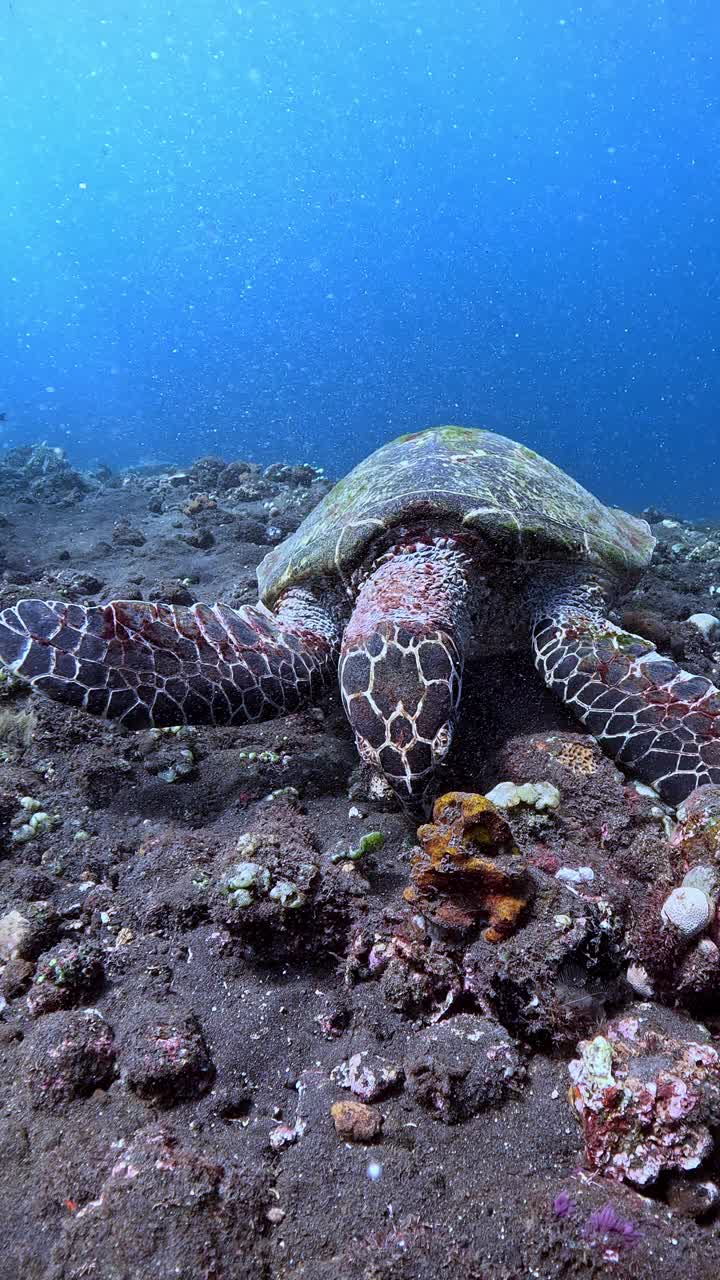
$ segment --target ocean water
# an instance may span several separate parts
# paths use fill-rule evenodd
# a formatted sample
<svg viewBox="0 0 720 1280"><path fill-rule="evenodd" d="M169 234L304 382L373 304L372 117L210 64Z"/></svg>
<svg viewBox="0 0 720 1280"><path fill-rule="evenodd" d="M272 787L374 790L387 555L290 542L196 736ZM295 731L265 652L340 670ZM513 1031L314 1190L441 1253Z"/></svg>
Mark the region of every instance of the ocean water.
<svg viewBox="0 0 720 1280"><path fill-rule="evenodd" d="M155 459L182 462L207 452L263 460L311 460L337 476L377 445L402 431L444 420L486 426L521 439L559 463L606 500L637 510L650 503L694 516L720 516L718 437L720 426L720 260L718 0L599 0L579 5L540 0L336 0L177 0L0 0L0 262L0 446L46 439L82 466L98 459L117 467Z"/></svg>

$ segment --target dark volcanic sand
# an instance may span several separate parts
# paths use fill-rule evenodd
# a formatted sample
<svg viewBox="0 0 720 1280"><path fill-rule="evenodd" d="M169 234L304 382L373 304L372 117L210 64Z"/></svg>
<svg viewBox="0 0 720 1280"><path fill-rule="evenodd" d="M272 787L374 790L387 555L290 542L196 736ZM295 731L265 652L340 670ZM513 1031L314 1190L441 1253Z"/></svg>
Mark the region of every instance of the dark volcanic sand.
<svg viewBox="0 0 720 1280"><path fill-rule="evenodd" d="M714 1218L694 1218L693 1177L662 1178L642 1193L589 1172L567 1093L575 1045L638 1000L624 982L627 937L647 894L677 883L677 869L655 806L591 749L589 775L553 761L545 747L549 737L578 732L537 681L528 660L507 660L467 674L465 719L442 787L484 791L501 781L549 780L561 790L560 808L548 818L526 809L509 814L514 835L535 880L535 899L520 929L504 943L486 943L480 928L459 938L428 933L403 900L415 834L402 815L369 798L338 700L276 723L178 735L131 734L0 684L0 734L0 917L18 911L0 935L0 1122L0 1275L3 1280L198 1280L366 1280L598 1276L715 1277L720 1266L720 1235ZM270 539L293 528L325 489L309 472L197 466L179 483L164 476L92 479L87 493L21 460L0 473L0 606L28 594L93 602L115 596L241 602L254 598L254 569ZM712 532L660 525L661 546L651 573L622 607L689 668L718 678L718 648L683 619L719 607L720 552L704 551ZM228 873L247 860L259 864L279 891L242 909L227 892ZM371 830L384 833L385 847L356 863L331 858ZM11 836L30 815L20 798L34 798L54 822L24 843ZM589 1221L608 1202L637 1228L627 1241ZM330 1074L356 1053L369 1073L358 1095ZM568 888L553 877L558 866L593 868L593 882ZM671 1034L694 1038L691 1013L678 1013ZM701 1178L720 1181L720 1158L709 1155ZM713 1034L720 1005L695 1012ZM345 1107L334 1124L333 1104L366 1102L370 1112ZM552 1204L563 1191L574 1202L564 1216Z"/></svg>

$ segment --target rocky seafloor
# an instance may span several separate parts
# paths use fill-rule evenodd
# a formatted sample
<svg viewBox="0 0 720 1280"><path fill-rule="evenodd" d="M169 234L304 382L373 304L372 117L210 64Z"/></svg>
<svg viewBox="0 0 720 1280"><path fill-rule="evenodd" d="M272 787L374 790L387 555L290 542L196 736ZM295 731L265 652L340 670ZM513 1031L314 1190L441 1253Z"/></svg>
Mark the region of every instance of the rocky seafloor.
<svg viewBox="0 0 720 1280"><path fill-rule="evenodd" d="M662 906L692 868L720 865L714 818L666 808L649 789L633 785L566 716L521 654L467 672L463 724L438 790L449 793L419 833L362 771L338 699L280 721L237 728L132 733L40 700L12 678L0 678L0 1272L1 1280L421 1280L449 1275L475 1280L603 1276L716 1277L720 1265L720 936L716 915L680 933ZM40 446L0 454L0 607L28 595L95 603L113 597L242 603L255 599L255 566L271 545L294 529L329 486L315 468L203 459L183 470L77 473L59 451ZM720 679L720 530L649 511L659 546L646 579L619 605L617 617L690 669Z"/></svg>

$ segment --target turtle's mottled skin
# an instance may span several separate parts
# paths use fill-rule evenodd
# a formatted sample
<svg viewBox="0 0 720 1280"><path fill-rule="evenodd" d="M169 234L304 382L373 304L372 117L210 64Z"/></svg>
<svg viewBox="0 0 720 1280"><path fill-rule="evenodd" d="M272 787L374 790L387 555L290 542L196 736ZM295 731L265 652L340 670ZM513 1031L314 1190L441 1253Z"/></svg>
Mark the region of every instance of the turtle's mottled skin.
<svg viewBox="0 0 720 1280"><path fill-rule="evenodd" d="M612 756L675 803L704 782L720 783L720 694L710 682L682 671L644 640L619 630L604 615L615 592L639 578L655 545L647 523L603 505L552 464L525 447L491 432L447 426L400 437L371 455L334 488L292 536L266 556L258 570L260 604L235 611L223 605L183 607L119 601L93 608L27 599L0 614L0 659L50 697L120 721L130 728L183 723L241 723L281 715L308 703L338 674L343 701L361 755L381 771L405 803L412 804L431 792L435 769L450 747L458 711L465 658L530 642L541 674Z"/></svg>

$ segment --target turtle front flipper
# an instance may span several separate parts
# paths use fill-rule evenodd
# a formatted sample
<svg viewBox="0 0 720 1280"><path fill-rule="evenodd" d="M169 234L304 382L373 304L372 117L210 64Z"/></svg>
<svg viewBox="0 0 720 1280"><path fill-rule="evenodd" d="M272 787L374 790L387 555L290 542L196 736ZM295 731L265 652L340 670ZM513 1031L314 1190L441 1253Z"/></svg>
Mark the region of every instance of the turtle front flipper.
<svg viewBox="0 0 720 1280"><path fill-rule="evenodd" d="M461 691L468 588L466 555L448 539L395 547L379 563L359 591L353 614L343 636L339 673L342 699L361 756L383 774L403 803L413 807L423 798L436 768L448 752L453 735Z"/></svg>
<svg viewBox="0 0 720 1280"><path fill-rule="evenodd" d="M707 679L684 671L674 661L659 654L649 641L620 629L605 618L601 590L592 586L551 593L536 611L533 632L535 664L549 686L577 716L610 756L646 783L652 784L667 802L678 805L694 788L707 783L720 783L720 691Z"/></svg>
<svg viewBox="0 0 720 1280"><path fill-rule="evenodd" d="M181 724L240 724L285 714L307 704L335 674L339 634L333 621L306 591L289 592L273 615L262 608L246 607L236 611L224 605L183 607L142 602L115 601L98 607L27 599L0 613L0 661L47 696L104 717L117 719L130 729Z"/></svg>

